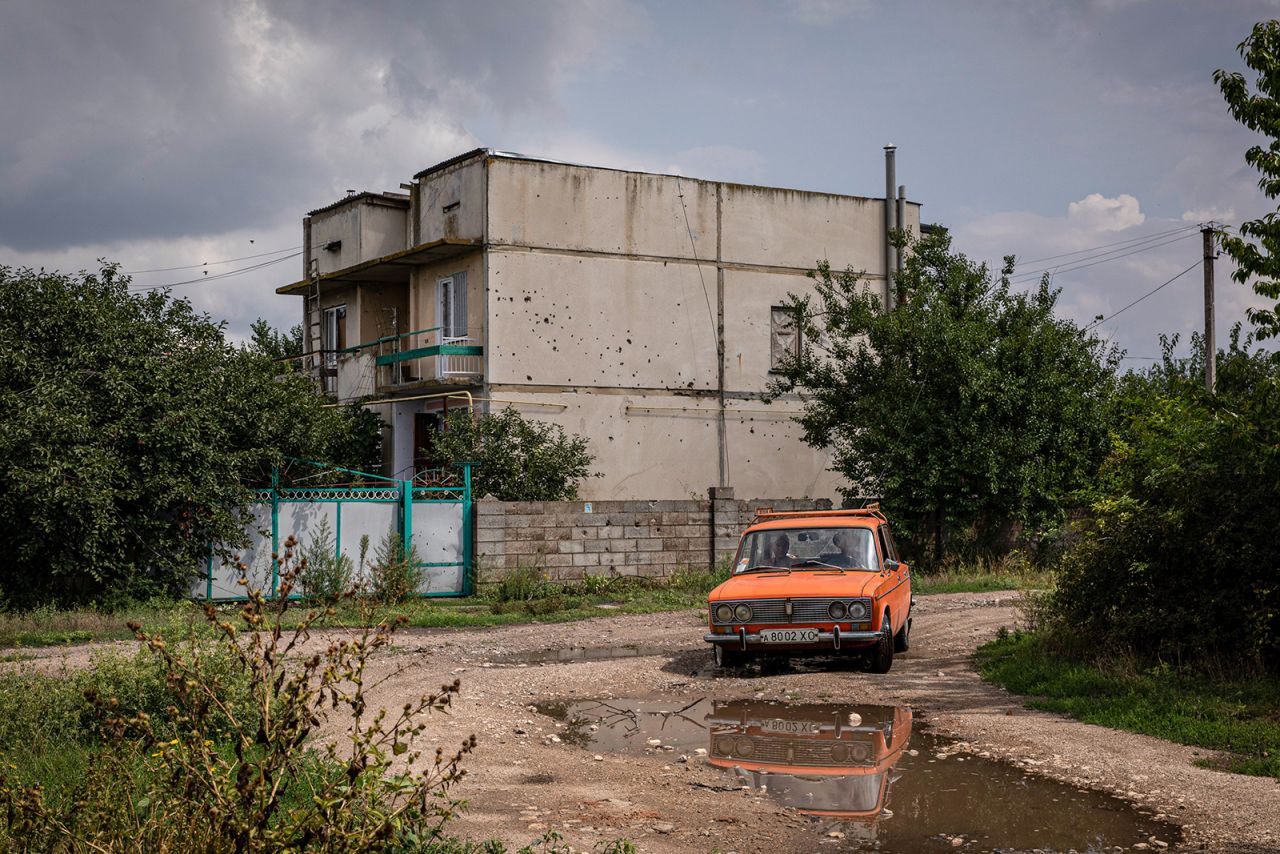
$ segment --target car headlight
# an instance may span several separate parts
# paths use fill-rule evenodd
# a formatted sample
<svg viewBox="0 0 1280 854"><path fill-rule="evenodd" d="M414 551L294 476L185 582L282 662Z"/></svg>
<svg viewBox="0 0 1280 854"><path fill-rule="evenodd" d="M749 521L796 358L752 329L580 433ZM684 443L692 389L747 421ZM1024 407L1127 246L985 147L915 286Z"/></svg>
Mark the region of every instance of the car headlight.
<svg viewBox="0 0 1280 854"><path fill-rule="evenodd" d="M715 750L718 755L728 756L732 754L735 744L734 739L730 737L721 737L716 739L715 744Z"/></svg>
<svg viewBox="0 0 1280 854"><path fill-rule="evenodd" d="M747 604L743 603L744 604L738 604L734 609L734 617L741 622L746 622L751 619L752 613L751 609Z"/></svg>
<svg viewBox="0 0 1280 854"><path fill-rule="evenodd" d="M718 622L724 623L731 622L733 615L733 607L727 604L721 604L715 608L715 617Z"/></svg>
<svg viewBox="0 0 1280 854"><path fill-rule="evenodd" d="M754 751L754 745L751 739L745 737L738 739L736 746L736 754L742 757L749 757L753 755Z"/></svg>
<svg viewBox="0 0 1280 854"><path fill-rule="evenodd" d="M852 602L848 609L849 616L854 620L861 620L866 618L868 612L865 604L861 602Z"/></svg>
<svg viewBox="0 0 1280 854"><path fill-rule="evenodd" d="M847 610L845 604L841 602L832 602L827 609L829 615L832 619L839 620L845 616Z"/></svg>
<svg viewBox="0 0 1280 854"><path fill-rule="evenodd" d="M830 754L833 761L840 762L844 762L848 760L849 756L849 750L848 745L838 742L832 745Z"/></svg>

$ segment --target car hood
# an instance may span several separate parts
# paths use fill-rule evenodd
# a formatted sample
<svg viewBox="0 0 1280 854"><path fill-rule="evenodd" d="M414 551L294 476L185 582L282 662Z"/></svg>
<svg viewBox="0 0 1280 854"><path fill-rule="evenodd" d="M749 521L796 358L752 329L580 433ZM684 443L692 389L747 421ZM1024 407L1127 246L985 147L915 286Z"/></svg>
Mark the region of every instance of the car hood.
<svg viewBox="0 0 1280 854"><path fill-rule="evenodd" d="M732 577L711 591L709 601L768 598L853 597L872 596L886 579L880 573L868 571L847 571L843 573L793 570L788 573L784 571L774 572L746 573Z"/></svg>

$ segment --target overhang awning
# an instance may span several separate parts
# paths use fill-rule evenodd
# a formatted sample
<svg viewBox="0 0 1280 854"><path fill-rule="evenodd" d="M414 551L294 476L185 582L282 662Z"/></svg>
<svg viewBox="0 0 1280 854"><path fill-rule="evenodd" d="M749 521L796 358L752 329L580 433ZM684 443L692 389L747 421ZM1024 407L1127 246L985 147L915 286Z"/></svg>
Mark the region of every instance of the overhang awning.
<svg viewBox="0 0 1280 854"><path fill-rule="evenodd" d="M438 240L394 253L322 275L315 279L305 279L275 289L278 294L303 294L318 281L321 285L333 283L351 284L408 282L411 268L458 256L478 249L482 246L482 242L455 238L443 238Z"/></svg>

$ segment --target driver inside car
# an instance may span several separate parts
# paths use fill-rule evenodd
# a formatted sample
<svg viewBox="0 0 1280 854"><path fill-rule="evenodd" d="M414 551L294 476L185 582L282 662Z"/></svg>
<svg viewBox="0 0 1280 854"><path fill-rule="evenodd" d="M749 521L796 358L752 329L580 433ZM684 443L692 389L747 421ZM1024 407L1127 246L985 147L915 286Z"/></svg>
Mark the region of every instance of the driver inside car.
<svg viewBox="0 0 1280 854"><path fill-rule="evenodd" d="M769 554L767 560L768 565L780 568L789 568L791 565L791 559L789 555L790 541L789 537L785 534L779 534L771 542Z"/></svg>
<svg viewBox="0 0 1280 854"><path fill-rule="evenodd" d="M852 535L844 531L837 531L832 538L832 544L838 551L824 554L818 559L822 562L842 568L850 568L858 566L859 561L853 553L854 544Z"/></svg>

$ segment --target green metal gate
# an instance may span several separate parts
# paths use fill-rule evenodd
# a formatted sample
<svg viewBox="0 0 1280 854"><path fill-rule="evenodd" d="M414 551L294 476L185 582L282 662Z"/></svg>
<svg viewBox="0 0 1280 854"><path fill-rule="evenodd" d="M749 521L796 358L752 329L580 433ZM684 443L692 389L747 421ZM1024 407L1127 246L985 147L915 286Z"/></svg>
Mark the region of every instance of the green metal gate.
<svg viewBox="0 0 1280 854"><path fill-rule="evenodd" d="M373 486L280 487L278 475L273 476L273 488L260 490L251 510L253 520L246 532L251 544L239 554L225 561L212 549L203 574L191 587L192 598L214 601L233 601L246 599L244 588L239 585L239 563L245 563L250 584L276 597L279 587L279 560L285 540L291 535L304 545L324 518L334 541L335 556L346 555L359 572L358 554L361 538L365 536L376 546L388 532L398 533L402 543L416 547L423 579L416 594L425 597L454 597L471 595L473 588L473 562L471 465L463 462L461 484L424 486L409 480L398 480L360 472L338 469L379 483Z"/></svg>

